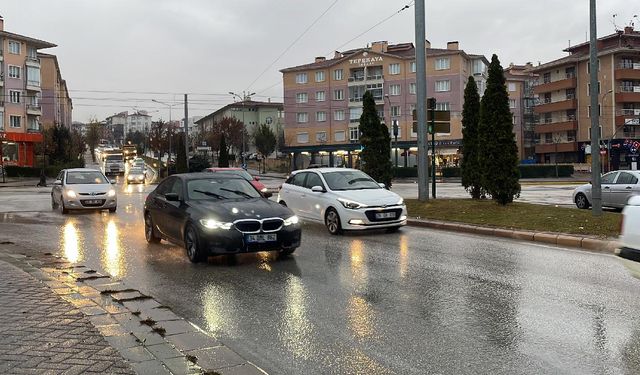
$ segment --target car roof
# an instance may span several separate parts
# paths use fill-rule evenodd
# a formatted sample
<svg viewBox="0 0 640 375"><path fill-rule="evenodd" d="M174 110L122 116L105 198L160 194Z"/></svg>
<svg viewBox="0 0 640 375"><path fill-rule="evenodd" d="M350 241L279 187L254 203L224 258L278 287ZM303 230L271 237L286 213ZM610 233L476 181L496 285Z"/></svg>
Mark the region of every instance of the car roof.
<svg viewBox="0 0 640 375"><path fill-rule="evenodd" d="M71 169L66 169L67 172L85 172L89 171L96 172L102 172L98 169L92 168L69 168Z"/></svg>
<svg viewBox="0 0 640 375"><path fill-rule="evenodd" d="M221 178L245 180L245 179L239 176L232 174L224 174L214 175L209 172L196 172L192 173L175 174L171 176L180 178L186 180L204 179L217 178Z"/></svg>
<svg viewBox="0 0 640 375"><path fill-rule="evenodd" d="M328 173L332 172L349 171L359 171L361 170L351 168L347 168L327 167L324 167L320 168L314 168L304 169L293 171L290 173L295 174L302 172L313 172Z"/></svg>
<svg viewBox="0 0 640 375"><path fill-rule="evenodd" d="M234 167L210 167L212 168L207 168L208 171L214 171L212 172L223 171L242 171L245 169Z"/></svg>

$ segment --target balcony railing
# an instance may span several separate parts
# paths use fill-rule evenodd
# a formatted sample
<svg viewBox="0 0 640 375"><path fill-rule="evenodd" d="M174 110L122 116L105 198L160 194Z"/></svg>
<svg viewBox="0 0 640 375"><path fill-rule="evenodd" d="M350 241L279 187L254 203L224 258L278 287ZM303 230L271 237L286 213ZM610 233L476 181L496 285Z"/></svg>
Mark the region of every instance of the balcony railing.
<svg viewBox="0 0 640 375"><path fill-rule="evenodd" d="M351 76L353 77L349 77L348 80L350 82L360 81L364 81L365 79L365 77L363 76Z"/></svg>
<svg viewBox="0 0 640 375"><path fill-rule="evenodd" d="M555 118L541 118L540 121L541 124L549 124L567 122L576 120L576 115L571 115L573 116L563 116Z"/></svg>
<svg viewBox="0 0 640 375"><path fill-rule="evenodd" d="M621 86L620 89L621 92L627 92L640 93L640 86Z"/></svg>
<svg viewBox="0 0 640 375"><path fill-rule="evenodd" d="M636 116L640 116L640 109L622 109L621 112L622 115Z"/></svg>
<svg viewBox="0 0 640 375"><path fill-rule="evenodd" d="M367 80L378 80L383 79L383 75L381 74L373 74L375 75L371 75L367 76Z"/></svg>
<svg viewBox="0 0 640 375"><path fill-rule="evenodd" d="M640 70L640 62L622 62L617 65L618 69L635 69Z"/></svg>
<svg viewBox="0 0 640 375"><path fill-rule="evenodd" d="M567 72L565 76L566 76L566 80L567 79L575 78L576 77L576 73L574 72Z"/></svg>

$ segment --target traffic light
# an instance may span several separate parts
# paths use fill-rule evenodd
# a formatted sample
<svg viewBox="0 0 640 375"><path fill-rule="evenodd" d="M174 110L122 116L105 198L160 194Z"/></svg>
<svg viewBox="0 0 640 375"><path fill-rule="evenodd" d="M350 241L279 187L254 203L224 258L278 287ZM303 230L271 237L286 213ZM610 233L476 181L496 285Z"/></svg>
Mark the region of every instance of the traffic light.
<svg viewBox="0 0 640 375"><path fill-rule="evenodd" d="M427 109L431 110L436 108L436 99L434 98L427 98Z"/></svg>

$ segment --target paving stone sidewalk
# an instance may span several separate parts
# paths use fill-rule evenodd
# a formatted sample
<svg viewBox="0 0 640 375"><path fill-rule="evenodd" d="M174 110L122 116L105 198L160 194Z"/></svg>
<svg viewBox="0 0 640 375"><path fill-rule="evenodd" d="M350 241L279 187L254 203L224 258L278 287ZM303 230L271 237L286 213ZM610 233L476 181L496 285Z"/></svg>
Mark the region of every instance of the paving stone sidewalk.
<svg viewBox="0 0 640 375"><path fill-rule="evenodd" d="M110 346L100 333L91 323L80 310L62 299L44 284L24 271L0 260L0 374L97 374L101 373L122 374L131 374L135 373L114 348Z"/></svg>

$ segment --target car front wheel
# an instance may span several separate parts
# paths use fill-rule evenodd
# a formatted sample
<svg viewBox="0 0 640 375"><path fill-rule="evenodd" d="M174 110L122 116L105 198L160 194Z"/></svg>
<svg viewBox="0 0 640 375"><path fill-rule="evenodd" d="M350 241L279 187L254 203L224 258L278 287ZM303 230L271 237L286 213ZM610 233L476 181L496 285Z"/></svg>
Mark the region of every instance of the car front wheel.
<svg viewBox="0 0 640 375"><path fill-rule="evenodd" d="M334 235L338 235L342 233L341 221L338 212L333 208L329 208L325 216L325 224L330 234Z"/></svg>
<svg viewBox="0 0 640 375"><path fill-rule="evenodd" d="M578 209L588 209L589 207L589 203L587 197L582 193L576 194L575 203Z"/></svg>
<svg viewBox="0 0 640 375"><path fill-rule="evenodd" d="M196 231L192 225L187 225L185 232L185 246L189 260L194 263L196 263L206 260L206 255L202 251L199 245L198 235Z"/></svg>
<svg viewBox="0 0 640 375"><path fill-rule="evenodd" d="M148 243L158 243L162 240L161 239L160 237L156 235L155 229L152 220L150 213L145 214L145 238Z"/></svg>
<svg viewBox="0 0 640 375"><path fill-rule="evenodd" d="M51 197L51 202L52 210L56 210L58 207L57 203L56 203L54 198L52 194Z"/></svg>

